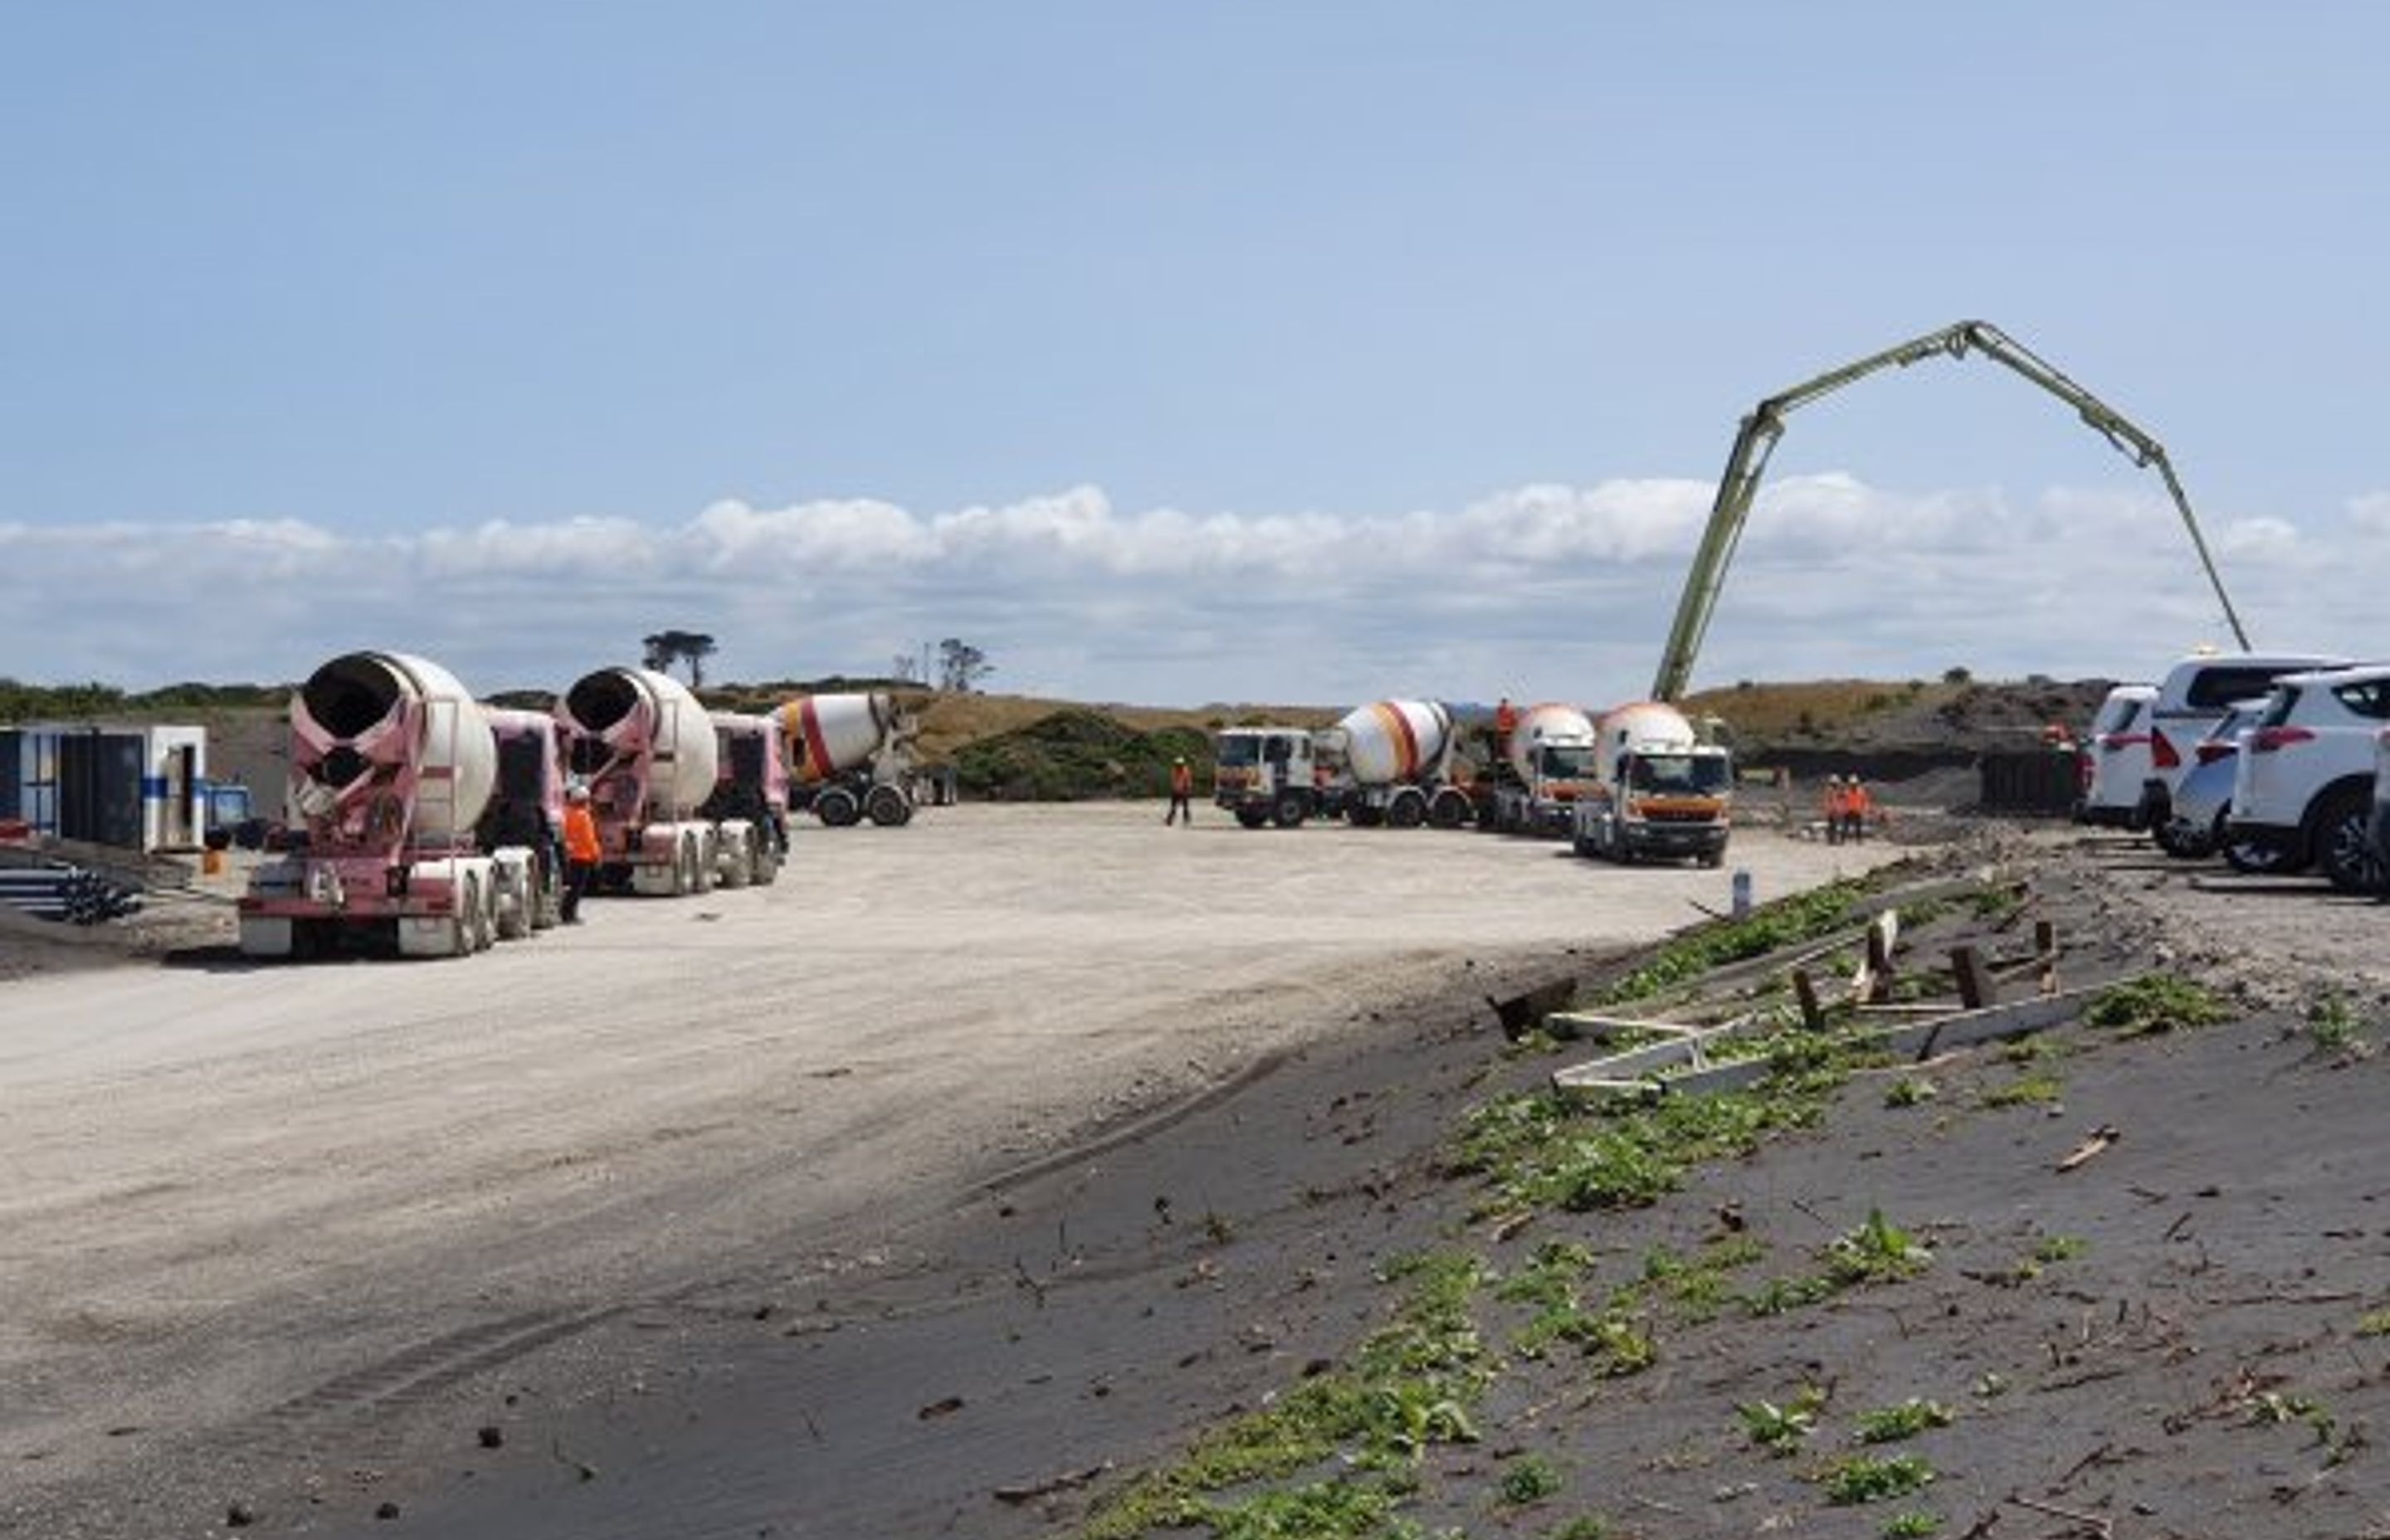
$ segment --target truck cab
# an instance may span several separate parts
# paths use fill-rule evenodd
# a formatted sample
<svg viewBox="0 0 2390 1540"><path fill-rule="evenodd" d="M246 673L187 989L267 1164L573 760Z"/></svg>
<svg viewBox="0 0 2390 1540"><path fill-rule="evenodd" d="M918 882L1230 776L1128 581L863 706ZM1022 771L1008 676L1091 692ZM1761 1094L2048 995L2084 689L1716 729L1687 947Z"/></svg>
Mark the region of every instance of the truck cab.
<svg viewBox="0 0 2390 1540"><path fill-rule="evenodd" d="M1318 813L1322 805L1318 776L1318 746L1311 730L1286 726L1254 726L1222 729L1215 737L1214 803L1230 812L1244 828L1257 828L1273 823L1281 828L1295 828Z"/></svg>

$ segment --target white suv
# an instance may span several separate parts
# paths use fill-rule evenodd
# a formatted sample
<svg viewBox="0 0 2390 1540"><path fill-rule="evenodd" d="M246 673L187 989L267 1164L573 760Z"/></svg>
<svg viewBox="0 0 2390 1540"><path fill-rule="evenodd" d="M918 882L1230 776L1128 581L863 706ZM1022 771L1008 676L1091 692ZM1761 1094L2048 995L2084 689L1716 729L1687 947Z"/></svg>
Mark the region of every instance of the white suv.
<svg viewBox="0 0 2390 1540"><path fill-rule="evenodd" d="M2154 686L2130 683L2111 688L2095 716L2079 753L2083 794L2079 820L2097 826L2138 828L2144 786L2151 773L2149 713L2158 693Z"/></svg>
<svg viewBox="0 0 2390 1540"><path fill-rule="evenodd" d="M2370 665L2286 675L2275 683L2266 709L2245 740L2236 773L2229 826L2237 838L2266 842L2282 851L2292 870L2313 862L2342 892L2371 891L2381 878L2370 846L2377 737L2390 718L2390 666Z"/></svg>
<svg viewBox="0 0 2390 1540"><path fill-rule="evenodd" d="M2287 674L2345 666L2353 660L2317 654L2199 653L2179 661L2165 674L2149 714L2151 768L2143 788L2138 828L2165 829L2172 817L2172 793L2195 763L2193 748L2238 700L2266 695L2276 679Z"/></svg>

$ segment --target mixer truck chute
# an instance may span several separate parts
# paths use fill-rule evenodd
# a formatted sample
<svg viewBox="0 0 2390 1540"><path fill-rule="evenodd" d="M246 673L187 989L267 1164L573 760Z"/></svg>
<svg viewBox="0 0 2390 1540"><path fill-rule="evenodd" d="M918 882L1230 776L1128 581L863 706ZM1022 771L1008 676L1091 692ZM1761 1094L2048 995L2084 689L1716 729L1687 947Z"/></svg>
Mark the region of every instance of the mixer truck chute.
<svg viewBox="0 0 2390 1540"><path fill-rule="evenodd" d="M848 827L867 816L879 826L896 827L908 823L916 807L911 747L919 724L884 692L810 695L789 700L776 712L783 738L792 806L810 807L826 827Z"/></svg>
<svg viewBox="0 0 2390 1540"><path fill-rule="evenodd" d="M316 669L291 700L287 820L295 836L293 849L258 867L238 906L240 950L251 956L309 956L367 935L381 938L404 956L456 956L487 947L498 933L500 868L477 844L474 828L491 799L497 774L496 740L483 709L446 669L409 654L367 651L342 655Z"/></svg>
<svg viewBox="0 0 2390 1540"><path fill-rule="evenodd" d="M1544 702L1523 712L1503 741L1490 745L1487 766L1473 785L1475 814L1481 828L1490 832L1522 832L1565 837L1573 832L1575 805L1595 781L1596 732L1593 718L1574 706Z"/></svg>
<svg viewBox="0 0 2390 1540"><path fill-rule="evenodd" d="M1591 786L1575 805L1574 847L1578 854L1625 862L1690 857L1710 867L1722 864L1729 834L1733 767L1728 751L1703 741L1684 714L1665 703L1639 702L1605 712L1598 727Z"/></svg>
<svg viewBox="0 0 2390 1540"><path fill-rule="evenodd" d="M655 894L702 892L713 886L717 858L717 831L700 811L717 785L717 742L713 720L685 686L665 674L644 668L612 667L589 674L572 686L557 707L557 718L566 733L572 772L586 784L603 853L598 876L605 888Z"/></svg>

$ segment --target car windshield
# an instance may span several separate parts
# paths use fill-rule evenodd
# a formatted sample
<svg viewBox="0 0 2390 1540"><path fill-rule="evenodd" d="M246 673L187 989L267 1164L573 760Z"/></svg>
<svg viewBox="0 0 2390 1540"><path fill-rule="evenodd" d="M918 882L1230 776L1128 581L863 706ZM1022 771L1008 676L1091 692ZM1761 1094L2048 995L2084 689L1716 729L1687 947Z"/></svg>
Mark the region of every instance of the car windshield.
<svg viewBox="0 0 2390 1540"><path fill-rule="evenodd" d="M1631 759L1628 784L1635 789L1666 793L1713 794L1726 789L1731 776L1730 763L1721 754L1656 753L1636 755Z"/></svg>
<svg viewBox="0 0 2390 1540"><path fill-rule="evenodd" d="M1218 765L1230 767L1252 766L1259 762L1262 738L1256 735L1227 735L1217 740L1215 759Z"/></svg>

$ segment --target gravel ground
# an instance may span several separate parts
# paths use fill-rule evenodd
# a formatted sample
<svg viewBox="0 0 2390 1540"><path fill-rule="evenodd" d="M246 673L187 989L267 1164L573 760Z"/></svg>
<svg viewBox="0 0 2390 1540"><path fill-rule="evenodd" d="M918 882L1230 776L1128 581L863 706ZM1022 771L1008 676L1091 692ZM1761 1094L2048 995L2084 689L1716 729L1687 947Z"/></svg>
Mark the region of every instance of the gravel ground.
<svg viewBox="0 0 2390 1540"><path fill-rule="evenodd" d="M602 902L585 926L464 961L251 967L225 945L234 874L125 935L122 966L95 966L101 945L0 936L11 969L0 1037L0 1531L46 1535L203 1534L238 1506L261 1534L340 1521L350 1483L371 1489L508 1375L531 1375L556 1404L610 1390L649 1310L678 1323L730 1280L875 1272L980 1198L985 1180L1393 1018L1438 990L1477 1001L1512 981L1660 935L1728 902L1728 871L1603 867L1546 844L1425 831L1163 829L1154 808L1101 806L935 809L905 831L807 829L777 886L678 902ZM1804 887L1887 853L1746 833L1731 853L1764 898Z"/></svg>

